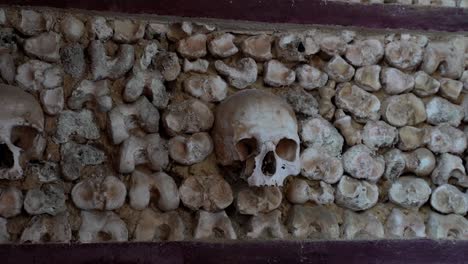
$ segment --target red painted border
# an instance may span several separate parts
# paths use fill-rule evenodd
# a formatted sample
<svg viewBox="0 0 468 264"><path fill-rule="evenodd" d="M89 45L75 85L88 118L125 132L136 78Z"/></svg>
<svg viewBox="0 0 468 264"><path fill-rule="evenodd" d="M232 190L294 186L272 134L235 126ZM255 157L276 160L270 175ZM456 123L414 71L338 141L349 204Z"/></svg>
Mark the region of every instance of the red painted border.
<svg viewBox="0 0 468 264"><path fill-rule="evenodd" d="M386 263L412 263L430 264L435 263L466 263L467 255L468 241L459 241L455 243L451 241L411 240L380 240L378 241L334 241L312 242L283 241L271 242L241 242L213 243L191 242L139 243L97 244L70 244L12 245L0 245L0 263L5 264L28 263L43 264L60 263L73 264L77 263L102 264L111 263L115 264L146 263L167 264L192 263L214 264L247 263L337 263L341 264Z"/></svg>
<svg viewBox="0 0 468 264"><path fill-rule="evenodd" d="M72 8L92 10L131 13L142 13L172 16L196 17L241 20L264 22L351 26L359 27L422 30L451 31L468 31L468 9L456 8L410 6L400 5L389 5L377 4L369 5L317 0L20 0L2 0L0 4L13 5L45 6L60 8Z"/></svg>

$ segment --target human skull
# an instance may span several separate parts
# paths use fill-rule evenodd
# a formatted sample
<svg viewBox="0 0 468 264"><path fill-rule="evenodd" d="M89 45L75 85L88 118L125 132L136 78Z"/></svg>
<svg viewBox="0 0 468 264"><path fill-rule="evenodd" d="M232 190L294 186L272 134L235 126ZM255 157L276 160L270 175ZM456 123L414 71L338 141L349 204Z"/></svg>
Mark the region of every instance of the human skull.
<svg viewBox="0 0 468 264"><path fill-rule="evenodd" d="M299 157L300 145L297 121L293 110L284 100L268 92L254 89L249 89L235 93L222 102L217 108L213 136L217 156L220 163L225 166L240 162L244 165L242 174L247 179L249 186L282 185L285 178L290 175L297 175L300 171L300 161Z"/></svg>
<svg viewBox="0 0 468 264"><path fill-rule="evenodd" d="M8 179L13 180L20 179L23 174L23 168L29 160L40 158L45 148L45 139L43 135L44 125L44 118L42 109L38 101L30 94L17 87L0 84L0 179Z"/></svg>

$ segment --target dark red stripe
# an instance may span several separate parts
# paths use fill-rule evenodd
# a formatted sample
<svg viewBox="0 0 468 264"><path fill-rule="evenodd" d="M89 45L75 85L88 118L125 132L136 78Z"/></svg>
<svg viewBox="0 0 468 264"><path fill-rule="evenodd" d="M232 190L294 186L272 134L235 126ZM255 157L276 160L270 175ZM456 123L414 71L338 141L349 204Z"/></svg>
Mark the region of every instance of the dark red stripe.
<svg viewBox="0 0 468 264"><path fill-rule="evenodd" d="M104 11L135 13L143 13L176 16L243 20L263 22L353 26L357 27L423 30L458 31L468 31L468 10L459 8L425 7L394 5L388 5L376 4L372 5L350 4L340 2L312 0L2 0L1 4L16 5L46 6L61 8L73 8Z"/></svg>
<svg viewBox="0 0 468 264"><path fill-rule="evenodd" d="M174 264L183 263L226 264L233 263L338 263L342 264L365 263L422 263L426 264L435 263L466 263L466 250L468 246L468 241L451 242L447 241L415 240L383 240L379 241L366 241L288 242L283 241L275 242L243 242L209 243L187 242L149 243L91 244L81 245L59 245L55 244L43 245L0 245L0 263L10 264L21 263L64 263L68 264L81 263L99 264L140 263Z"/></svg>

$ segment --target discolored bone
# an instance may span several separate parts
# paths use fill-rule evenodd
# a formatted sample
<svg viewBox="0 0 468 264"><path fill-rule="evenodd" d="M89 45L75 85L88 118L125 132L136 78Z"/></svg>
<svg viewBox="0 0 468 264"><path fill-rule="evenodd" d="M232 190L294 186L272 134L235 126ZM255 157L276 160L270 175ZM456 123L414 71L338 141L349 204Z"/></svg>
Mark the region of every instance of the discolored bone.
<svg viewBox="0 0 468 264"><path fill-rule="evenodd" d="M38 101L30 94L17 87L1 84L0 85L0 146L2 149L2 156L0 164L0 179L16 180L23 178L23 169L30 160L38 160L42 158L42 154L45 148L46 141L44 135L44 118L42 109Z"/></svg>
<svg viewBox="0 0 468 264"><path fill-rule="evenodd" d="M419 208L428 201L431 194L431 189L428 183L423 179L411 176L405 176L397 179L391 186L388 193L390 201L405 208Z"/></svg>
<svg viewBox="0 0 468 264"><path fill-rule="evenodd" d="M8 187L6 188L0 188L0 217L8 218L13 217L21 213L21 210L23 206L23 195L21 191L15 187Z"/></svg>
<svg viewBox="0 0 468 264"><path fill-rule="evenodd" d="M208 47L209 50L212 55L218 57L224 58L229 57L237 53L238 52L238 48L236 46L233 42L235 38L235 36L229 33L225 33L219 35L215 37L209 42Z"/></svg>
<svg viewBox="0 0 468 264"><path fill-rule="evenodd" d="M243 89L254 83L257 79L257 66L255 62L252 58L243 58L236 62L233 66L226 65L223 61L219 60L215 61L214 65L216 69L219 73L227 78L230 84L234 87L238 89Z"/></svg>
<svg viewBox="0 0 468 264"><path fill-rule="evenodd" d="M381 67L378 65L373 65L369 66L365 66L357 69L355 73L354 79L357 85L358 85L363 89L370 92L376 91L380 90L382 86L381 85L380 81Z"/></svg>
<svg viewBox="0 0 468 264"><path fill-rule="evenodd" d="M382 102L382 106L381 110L383 119L393 126L400 127L410 125L416 125L425 121L426 119L426 114L424 104L422 100L411 93L406 93L408 94L395 95L388 97Z"/></svg>
<svg viewBox="0 0 468 264"><path fill-rule="evenodd" d="M231 221L225 212L223 211L212 213L201 210L198 213L198 221L194 231L194 239L209 239L220 238L220 236L225 239L237 239L237 235L234 229L233 229Z"/></svg>
<svg viewBox="0 0 468 264"><path fill-rule="evenodd" d="M424 46L420 45L416 40L401 38L403 39L393 41L387 44L385 48L385 58L388 63L393 66L402 70L411 70L417 67L421 62L423 58Z"/></svg>
<svg viewBox="0 0 468 264"><path fill-rule="evenodd" d="M325 66L324 71L328 74L329 78L337 82L347 82L351 80L355 73L355 69L349 64L340 56L335 54Z"/></svg>
<svg viewBox="0 0 468 264"><path fill-rule="evenodd" d="M337 217L333 211L323 206L312 206L294 205L290 211L287 222L287 225L289 230L295 238L299 238L303 239L307 238L316 239L338 239L340 234L340 230Z"/></svg>
<svg viewBox="0 0 468 264"><path fill-rule="evenodd" d="M315 180L321 180L327 183L332 184L337 183L343 174L343 168L341 160L336 157L330 155L314 148L307 148L302 152L301 157L301 175L310 179Z"/></svg>
<svg viewBox="0 0 468 264"><path fill-rule="evenodd" d="M109 25L104 17L93 17L89 22L89 30L91 34L92 37L101 40L106 40L110 39L113 35L113 29Z"/></svg>
<svg viewBox="0 0 468 264"><path fill-rule="evenodd" d="M316 116L318 113L318 103L315 97L310 93L306 91L300 86L295 86L291 87L288 87L288 89L278 89L276 94L286 100L291 106L296 113L306 116Z"/></svg>
<svg viewBox="0 0 468 264"><path fill-rule="evenodd" d="M429 213L429 218L427 222L427 233L429 238L436 239L468 239L468 220L462 216L454 214L447 215L443 215L433 212Z"/></svg>
<svg viewBox="0 0 468 264"><path fill-rule="evenodd" d="M61 145L60 152L62 157L61 164L61 170L65 179L71 181L78 179L80 177L82 169L89 165L98 165L103 163L106 159L105 153L102 151L90 145L78 144L73 142L69 142Z"/></svg>
<svg viewBox="0 0 468 264"><path fill-rule="evenodd" d="M318 88L319 93L320 97L319 106L319 112L321 116L330 121L333 117L336 108L331 99L335 96L336 92L335 87L335 82L329 80L328 82L325 86Z"/></svg>
<svg viewBox="0 0 468 264"><path fill-rule="evenodd" d="M437 126L427 128L425 135L423 139L428 149L435 153L450 153L459 154L463 153L467 146L467 140L462 131L458 129L453 127L446 123L443 123Z"/></svg>
<svg viewBox="0 0 468 264"><path fill-rule="evenodd" d="M405 170L406 166L406 156L401 150L397 149L392 149L388 151L383 155L385 162L385 166L384 177L389 180L391 181L395 181L400 175L402 175Z"/></svg>
<svg viewBox="0 0 468 264"><path fill-rule="evenodd" d="M10 240L10 234L8 233L7 226L8 223L6 219L0 217L0 244L3 243L8 243Z"/></svg>
<svg viewBox="0 0 468 264"><path fill-rule="evenodd" d="M91 140L96 140L100 138L100 134L99 129L96 124L94 120L93 113L89 110L85 109L78 112L67 110L62 111L58 117L56 134L55 139L57 143L65 143L69 141L70 137L75 136Z"/></svg>
<svg viewBox="0 0 468 264"><path fill-rule="evenodd" d="M181 102L169 104L162 117L162 121L166 129L170 135L175 135L183 133L195 133L209 130L213 126L214 116L212 112L205 103L196 99L190 99Z"/></svg>
<svg viewBox="0 0 468 264"><path fill-rule="evenodd" d="M179 207L179 201L180 201L178 188L173 178L162 171L151 175L142 171L137 170L132 173L131 179L132 183L130 191L129 190L130 205L137 210L141 210L147 207L151 203L156 204L159 209L164 211L168 211L176 209Z"/></svg>
<svg viewBox="0 0 468 264"><path fill-rule="evenodd" d="M318 41L320 48L320 50L324 52L330 56L339 55L344 55L346 52L347 47L347 43L351 39L346 39L343 35L339 36L333 35L327 35L322 37L318 40Z"/></svg>
<svg viewBox="0 0 468 264"><path fill-rule="evenodd" d="M345 114L345 113L342 109L338 109L335 113L335 120L333 124L340 132L343 136L345 140L347 145L353 146L354 145L361 144L362 140L362 135L361 130L357 129L354 125L353 127L353 122L351 117Z"/></svg>
<svg viewBox="0 0 468 264"><path fill-rule="evenodd" d="M169 156L167 148L167 142L158 135L160 134L149 134L143 137L135 136L131 136L123 142L120 149L119 164L119 173L130 173L134 171L136 166L146 164L153 170L160 171L167 167L169 163Z"/></svg>
<svg viewBox="0 0 468 264"><path fill-rule="evenodd" d="M220 76L208 75L193 75L184 80L184 90L188 93L195 97L200 99L205 102L217 102L221 101L225 99L227 95L227 90L228 88L226 83Z"/></svg>
<svg viewBox="0 0 468 264"><path fill-rule="evenodd" d="M335 157L340 155L343 146L344 140L340 133L338 131L331 123L320 117L313 117L303 121L301 124L301 129L300 133L302 141L307 147L314 148L320 151L324 151L330 155Z"/></svg>
<svg viewBox="0 0 468 264"><path fill-rule="evenodd" d="M355 119L359 122L365 122L368 120L378 120L380 117L380 112L381 104L378 98L374 95L365 91L357 86L350 83L343 83L338 86L336 94L335 99L336 106L342 109L346 112L351 113Z"/></svg>
<svg viewBox="0 0 468 264"><path fill-rule="evenodd" d="M273 37L265 34L261 34L246 38L242 43L241 48L245 55L253 58L257 61L263 61L270 60L272 57L271 48L271 44L273 40Z"/></svg>
<svg viewBox="0 0 468 264"><path fill-rule="evenodd" d="M7 83L12 85L15 80L16 72L16 68L15 63L13 57L10 53L2 53L4 54L0 54L0 77Z"/></svg>
<svg viewBox="0 0 468 264"><path fill-rule="evenodd" d="M20 238L20 242L23 243L27 242L32 243L69 243L72 239L72 232L70 223L68 213L62 213L55 216L50 216L44 215L34 216L29 222L27 226L23 231Z"/></svg>
<svg viewBox="0 0 468 264"><path fill-rule="evenodd" d="M202 162L204 160L213 152L213 142L209 134L205 132L201 132L188 136L177 136L170 139L168 143L168 148L170 157L175 161L180 164L187 165L191 165Z"/></svg>
<svg viewBox="0 0 468 264"><path fill-rule="evenodd" d="M39 188L32 189L27 191L24 201L24 208L28 214L33 215L48 214L54 216L63 212L67 210L65 203L66 196L63 187L57 184L47 184L43 185Z"/></svg>
<svg viewBox="0 0 468 264"><path fill-rule="evenodd" d="M211 212L222 210L229 206L233 201L233 194L230 185L220 176L212 175L208 176L202 175L204 176L192 176L184 180L182 184L179 188L180 197L184 205L195 211L201 209Z"/></svg>
<svg viewBox="0 0 468 264"><path fill-rule="evenodd" d="M202 57L204 57L207 53L206 44L207 38L205 34L196 34L180 40L179 41L177 45L177 50L180 54L183 57L189 59L196 59Z"/></svg>
<svg viewBox="0 0 468 264"><path fill-rule="evenodd" d="M437 96L434 96L431 100L427 102L426 106L427 122L434 125L438 125L443 123L447 123L453 126L458 127L464 118L464 111L463 107L452 103L445 99Z"/></svg>
<svg viewBox="0 0 468 264"><path fill-rule="evenodd" d="M287 86L293 83L296 77L296 73L292 70L287 67L279 61L275 60L270 60L264 64L264 81L267 85L275 87Z"/></svg>
<svg viewBox="0 0 468 264"><path fill-rule="evenodd" d="M336 204L349 209L356 211L366 210L374 206L377 202L379 194L379 189L375 184L367 182L368 181L354 179L347 176L343 176L338 184L336 188L336 194L335 196Z"/></svg>
<svg viewBox="0 0 468 264"><path fill-rule="evenodd" d="M444 153L439 156L437 162L436 168L432 171L431 177L434 184L438 185L447 184L450 178L456 178L458 181L454 184L464 187L468 187L468 179L465 173L465 167L463 166L463 162L461 158L452 154Z"/></svg>
<svg viewBox="0 0 468 264"><path fill-rule="evenodd" d="M312 90L320 87L325 86L328 80L328 75L325 73L314 67L307 64L303 64L296 68L295 72L300 86L308 90Z"/></svg>
<svg viewBox="0 0 468 264"><path fill-rule="evenodd" d="M177 212L173 211L165 213L158 213L150 209L144 209L141 214L139 219L137 221L136 228L134 232L134 241L179 241L184 240L185 236L185 225L183 221Z"/></svg>
<svg viewBox="0 0 468 264"><path fill-rule="evenodd" d="M419 148L411 152L405 154L406 165L405 170L413 173L417 176L428 176L432 172L435 167L436 162L436 158L432 152L425 148Z"/></svg>
<svg viewBox="0 0 468 264"><path fill-rule="evenodd" d="M397 94L406 93L412 91L415 85L415 82L413 76L405 73L395 68L383 67L381 74L381 81L385 92L392 95Z"/></svg>
<svg viewBox="0 0 468 264"><path fill-rule="evenodd" d="M464 40L460 38L454 38L449 41L443 42L432 42L427 45L423 60L421 67L422 70L429 74L431 74L438 70L440 71L441 76L456 79L460 78L463 72L465 64L464 60L465 46Z"/></svg>
<svg viewBox="0 0 468 264"><path fill-rule="evenodd" d="M367 66L371 65L376 64L383 58L384 52L384 47L380 40L374 39L367 39L362 41L356 41L352 44L347 46L346 54L346 58L352 65L357 66Z"/></svg>
<svg viewBox="0 0 468 264"><path fill-rule="evenodd" d="M70 109L77 110L82 109L84 104L93 100L97 105L98 110L102 112L107 112L111 110L112 106L112 99L110 95L110 90L109 88L110 84L108 80L103 80L94 82L89 80L82 80L76 89L74 89L71 96L68 100L68 105Z"/></svg>
<svg viewBox="0 0 468 264"><path fill-rule="evenodd" d="M426 132L426 129L409 126L406 126L399 128L398 135L399 140L398 145L397 145L399 149L406 151L408 150L412 150L420 147L424 145L424 136Z"/></svg>
<svg viewBox="0 0 468 264"><path fill-rule="evenodd" d="M128 231L127 227L125 223L118 215L113 212L109 211L104 212L92 211L81 211L81 218L82 222L78 234L78 240L82 243L112 242L113 241L117 242L128 241Z"/></svg>
<svg viewBox="0 0 468 264"><path fill-rule="evenodd" d="M58 87L58 88L43 90L40 92L40 100L43 107L44 112L45 112L50 115L56 115L63 110L65 102L64 101L64 92L62 87Z"/></svg>
<svg viewBox="0 0 468 264"><path fill-rule="evenodd" d="M249 215L256 215L260 213L264 214L272 211L276 209L280 206L283 196L281 191L278 187L274 186L267 186L263 187L253 187L245 188L239 191L236 198L236 207L239 213Z"/></svg>
<svg viewBox="0 0 468 264"><path fill-rule="evenodd" d="M153 64L154 64L156 69L160 72L166 81L174 81L179 76L181 69L178 56L175 52L169 52L161 51L163 52L158 52L153 60Z"/></svg>
<svg viewBox="0 0 468 264"><path fill-rule="evenodd" d="M186 59L184 59L183 70L185 72L189 72L206 73L207 71L209 66L209 62L206 60L202 59L198 59L192 62Z"/></svg>
<svg viewBox="0 0 468 264"><path fill-rule="evenodd" d="M145 24L127 19L122 20L118 19L113 21L113 25L114 31L113 40L119 43L133 43L143 38L145 31Z"/></svg>
<svg viewBox="0 0 468 264"><path fill-rule="evenodd" d="M44 162L40 162L36 164L31 164L31 175L39 180L39 182L44 183L48 183L55 182L59 179L60 175L58 163L46 161Z"/></svg>
<svg viewBox="0 0 468 264"><path fill-rule="evenodd" d="M419 71L414 74L414 81L415 85L413 91L413 93L420 97L424 97L429 96L435 94L439 91L440 86L440 82L423 71Z"/></svg>
<svg viewBox="0 0 468 264"><path fill-rule="evenodd" d="M46 32L48 33L43 33L35 37L31 37L25 41L24 46L25 51L28 55L37 57L38 58L50 62L56 62L60 60L60 55L59 53L61 45L61 36L54 32Z"/></svg>
<svg viewBox="0 0 468 264"><path fill-rule="evenodd" d="M398 133L397 129L389 125L383 121L368 121L364 127L363 126L362 135L363 143L371 149L375 150L379 148L391 147L397 143L398 139Z"/></svg>
<svg viewBox="0 0 468 264"><path fill-rule="evenodd" d="M85 210L112 210L120 208L124 204L127 192L124 183L114 176L105 176L107 177L89 178L79 182L72 188L71 195L72 199L76 207Z"/></svg>
<svg viewBox="0 0 468 264"><path fill-rule="evenodd" d="M62 74L61 69L48 63L43 62L38 60L31 60L17 67L17 74L15 78L16 82L24 89L27 91L40 91L45 88L48 89L55 88L62 85Z"/></svg>
<svg viewBox="0 0 468 264"><path fill-rule="evenodd" d="M106 50L103 43L100 41L95 40L90 43L88 50L90 55L92 79L97 80L105 79L107 78L113 80L117 79L121 77L131 69L134 63L134 47L130 45L126 44L120 45L120 49L117 55L113 57L109 57L106 53Z"/></svg>
<svg viewBox="0 0 468 264"><path fill-rule="evenodd" d="M385 225L385 235L389 237L400 238L426 238L426 229L422 215L417 212L409 212L406 214L397 208L393 208L391 214L387 218Z"/></svg>
<svg viewBox="0 0 468 264"><path fill-rule="evenodd" d="M63 19L60 24L60 28L62 33L65 37L65 39L71 42L74 42L79 41L85 32L85 26L83 22L81 20L70 14L67 14Z"/></svg>
<svg viewBox="0 0 468 264"><path fill-rule="evenodd" d="M468 208L468 195L462 192L456 187L450 184L444 184L439 186L433 191L430 202L431 206L440 213L449 214L453 213L463 215L467 214Z"/></svg>
<svg viewBox="0 0 468 264"><path fill-rule="evenodd" d="M371 212L366 212L358 214L348 210L344 211L344 222L342 226L342 238L347 239L376 239L384 237L384 228L382 224L378 218Z"/></svg>
<svg viewBox="0 0 468 264"><path fill-rule="evenodd" d="M14 21L12 21L12 25L19 31L27 36L31 36L36 35L44 31L50 30L54 22L51 16L47 14L41 13L31 10L22 9L18 14L18 17L14 16Z"/></svg>
<svg viewBox="0 0 468 264"><path fill-rule="evenodd" d="M462 82L446 78L441 78L440 81L440 87L439 92L441 96L453 102L457 101L463 89L463 84Z"/></svg>
<svg viewBox="0 0 468 264"><path fill-rule="evenodd" d="M308 184L305 180L294 178L287 187L286 192L286 196L289 201L294 204L303 204L309 201L312 201L320 205L333 203L334 199L334 190L331 185L324 182L320 181L320 190L315 189Z"/></svg>
<svg viewBox="0 0 468 264"><path fill-rule="evenodd" d="M258 215L252 216L249 222L249 231L246 236L253 239L261 237L267 233L267 237L278 239L283 239L287 237L287 233L286 229L282 223L281 218L281 211L275 210L269 213L262 213Z"/></svg>
<svg viewBox="0 0 468 264"><path fill-rule="evenodd" d="M375 182L383 175L385 167L385 162L382 156L374 152L365 145L360 144L351 147L343 154L342 158L344 171L353 177L359 179L365 179L370 181Z"/></svg>
<svg viewBox="0 0 468 264"><path fill-rule="evenodd" d="M302 33L290 33L282 34L276 38L275 45L276 52L278 57L283 60L291 62L298 61L305 61L309 57L319 51L319 46L315 41L312 36L315 32L309 31Z"/></svg>
<svg viewBox="0 0 468 264"><path fill-rule="evenodd" d="M136 102L129 104L121 104L114 107L108 114L108 128L111 135L112 142L115 144L119 144L130 137L130 131L137 127L141 127L146 133L156 133L159 129L159 113L156 107L152 104L145 97L141 97Z"/></svg>
<svg viewBox="0 0 468 264"><path fill-rule="evenodd" d="M241 162L244 166L242 174L247 180L250 186L282 185L285 178L290 175L296 175L300 173L299 146L299 141L297 121L292 108L282 98L261 90L250 89L235 93L226 99L218 106L216 120L213 131L213 139L217 156L219 163L225 166Z"/></svg>

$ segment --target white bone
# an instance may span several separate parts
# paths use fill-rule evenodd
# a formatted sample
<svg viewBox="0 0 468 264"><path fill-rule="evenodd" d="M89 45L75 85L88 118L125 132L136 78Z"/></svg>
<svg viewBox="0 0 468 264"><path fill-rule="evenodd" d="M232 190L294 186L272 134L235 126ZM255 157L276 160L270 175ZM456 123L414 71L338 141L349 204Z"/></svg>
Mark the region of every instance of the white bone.
<svg viewBox="0 0 468 264"><path fill-rule="evenodd" d="M125 185L116 176L105 176L107 177L91 178L78 182L72 189L71 194L72 199L76 207L85 210L91 210L95 209L100 210L113 210L122 207L125 201L127 191Z"/></svg>
<svg viewBox="0 0 468 264"><path fill-rule="evenodd" d="M272 186L268 186L266 187L253 187L245 188L239 191L236 198L236 207L239 213L243 214L252 215L256 215L260 213L267 213L272 211L279 207L281 203L283 195L281 191L278 187Z"/></svg>
<svg viewBox="0 0 468 264"><path fill-rule="evenodd" d="M194 239L210 239L216 238L215 230L221 233L224 239L237 239L237 235L234 229L233 229L231 221L224 210L216 213L212 213L201 210L198 213L198 222L194 232Z"/></svg>
<svg viewBox="0 0 468 264"><path fill-rule="evenodd" d="M436 239L468 239L468 220L462 216L454 214L447 215L443 215L433 212L429 213L429 218L427 222L427 233L429 238Z"/></svg>
<svg viewBox="0 0 468 264"><path fill-rule="evenodd" d="M379 188L374 184L370 183L366 181L354 179L347 176L343 176L338 184L336 188L336 197L335 195L336 204L352 210L357 211L366 210L374 206L377 202L379 194Z"/></svg>
<svg viewBox="0 0 468 264"><path fill-rule="evenodd" d="M208 47L209 50L212 55L215 56L223 58L229 57L237 53L238 52L238 48L236 46L233 42L235 38L235 36L229 33L225 33L215 37L209 42Z"/></svg>
<svg viewBox="0 0 468 264"><path fill-rule="evenodd" d="M253 239L258 238L267 233L267 236L277 239L283 239L287 237L287 232L284 226L281 221L281 211L277 210L272 211L272 212L264 214L262 213L256 216L252 216L249 223L250 229L246 236Z"/></svg>
<svg viewBox="0 0 468 264"><path fill-rule="evenodd" d="M287 222L288 229L294 237L303 239L307 238L316 239L338 239L340 235L340 230L337 217L334 212L323 206L310 206L294 205L289 214Z"/></svg>
<svg viewBox="0 0 468 264"><path fill-rule="evenodd" d="M81 211L81 218L82 222L78 234L78 240L82 243L86 243L109 242L114 241L119 242L128 241L128 231L127 227L125 223L118 215L113 212L109 211L105 212L89 211Z"/></svg>
<svg viewBox="0 0 468 264"><path fill-rule="evenodd" d="M230 84L234 87L238 89L243 89L252 84L257 80L257 66L255 61L251 58L243 58L238 61L235 65L231 66L227 65L223 61L219 60L215 61L214 65L216 69L221 75L226 76Z"/></svg>
<svg viewBox="0 0 468 264"><path fill-rule="evenodd" d="M385 226L385 233L387 237L404 238L422 238L426 237L426 230L423 217L417 212L410 212L406 214L397 208L393 208L391 214L387 218Z"/></svg>
<svg viewBox="0 0 468 264"><path fill-rule="evenodd" d="M263 61L270 60L272 57L271 48L271 44L274 39L270 36L265 34L261 34L246 38L242 43L241 47L244 54L248 56L253 58L258 61Z"/></svg>
<svg viewBox="0 0 468 264"><path fill-rule="evenodd" d="M117 79L121 77L127 72L131 69L134 63L134 47L130 45L126 44L120 45L120 49L118 54L115 57L111 58L106 54L106 50L104 45L101 41L95 40L90 43L89 48L91 63L91 68L92 78L95 80L99 80L108 78L113 80Z"/></svg>
<svg viewBox="0 0 468 264"><path fill-rule="evenodd" d="M444 184L439 186L433 191L430 202L432 207L439 212L446 214L454 213L456 214L465 215L468 210L468 195L462 192L454 186L449 184Z"/></svg>
<svg viewBox="0 0 468 264"><path fill-rule="evenodd" d="M423 179L411 176L405 176L397 179L391 186L389 190L388 194L390 201L405 208L419 208L428 201L431 194L431 189L428 183Z"/></svg>
<svg viewBox="0 0 468 264"><path fill-rule="evenodd" d="M213 152L213 142L209 134L205 132L201 132L188 136L178 136L171 138L168 142L168 149L170 157L175 161L180 164L187 165L191 165L202 162L204 160Z"/></svg>
<svg viewBox="0 0 468 264"><path fill-rule="evenodd" d="M346 59L351 62L354 66L367 66L371 65L376 64L383 58L384 52L384 47L381 41L374 39L368 39L361 41L356 41L352 44L347 46L346 55Z"/></svg>
<svg viewBox="0 0 468 264"><path fill-rule="evenodd" d="M157 213L150 209L146 209L142 211L142 213L137 221L136 228L134 232L134 241L179 241L184 240L185 236L185 225L178 213L175 211L164 213Z"/></svg>
<svg viewBox="0 0 468 264"><path fill-rule="evenodd" d="M137 210L141 210L147 207L151 203L156 204L159 209L164 211L168 211L176 209L179 207L179 192L176 183L172 177L163 172L155 173L150 175L142 171L137 170L133 172L131 179L131 187L129 191L130 205Z"/></svg>
<svg viewBox="0 0 468 264"><path fill-rule="evenodd" d="M342 238L347 239L357 239L361 238L372 239L378 239L384 237L384 228L382 224L374 214L368 211L360 214L352 212L353 211L346 210L344 214L344 221L342 229Z"/></svg>
<svg viewBox="0 0 468 264"><path fill-rule="evenodd" d="M179 188L180 198L184 205L193 210L198 210L201 208L206 211L213 212L225 209L227 207L233 202L233 194L230 185L220 176L213 175L207 176L192 176L184 180L182 184Z"/></svg>
<svg viewBox="0 0 468 264"><path fill-rule="evenodd" d="M160 134L149 134L143 137L131 136L124 141L120 148L119 167L119 173L132 173L137 165L148 164L152 170L159 171L167 167L169 163L169 159L167 147L167 142L158 135Z"/></svg>
<svg viewBox="0 0 468 264"><path fill-rule="evenodd" d="M374 95L365 91L357 86L350 83L343 83L338 86L336 94L335 99L336 106L352 114L356 121L361 122L368 120L377 120L381 117L379 111L381 107L381 104L378 98Z"/></svg>
<svg viewBox="0 0 468 264"><path fill-rule="evenodd" d="M288 200L292 203L297 204L303 204L309 201L312 201L320 205L333 203L334 199L334 189L331 185L321 181L319 190L312 187L304 180L296 178L293 178L288 187L286 191L286 196Z"/></svg>
<svg viewBox="0 0 468 264"><path fill-rule="evenodd" d="M94 100L97 105L98 110L102 112L107 112L111 110L112 106L112 99L110 95L110 84L108 80L103 80L94 82L89 80L82 80L76 89L74 89L71 96L68 100L68 105L71 109L75 110L82 109L84 104L90 101Z"/></svg>

